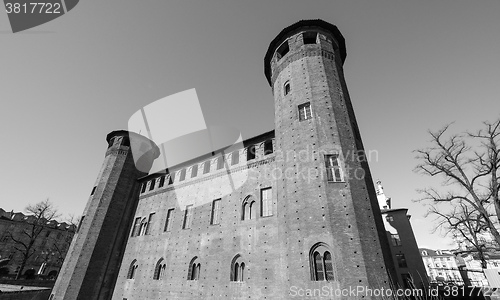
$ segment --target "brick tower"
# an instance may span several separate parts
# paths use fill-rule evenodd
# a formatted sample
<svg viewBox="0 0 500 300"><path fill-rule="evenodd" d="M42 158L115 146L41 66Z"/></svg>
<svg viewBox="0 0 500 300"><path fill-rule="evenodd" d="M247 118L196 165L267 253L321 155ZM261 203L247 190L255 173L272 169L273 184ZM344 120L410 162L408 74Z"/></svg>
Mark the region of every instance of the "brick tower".
<svg viewBox="0 0 500 300"><path fill-rule="evenodd" d="M114 131L107 135L108 148L106 152L105 159L71 245L64 262L50 298L52 300L99 300L110 299L113 290L128 236L139 195L138 178L148 174L143 172L150 169L154 160L159 154L159 149L152 141L140 135L125 131Z"/></svg>
<svg viewBox="0 0 500 300"><path fill-rule="evenodd" d="M276 186L278 193L278 210L282 212L284 219L280 224L280 232L287 237L282 246L287 254L288 284L311 288L321 288L325 281L338 282L332 285L341 289L352 287L388 288L395 271L372 180L354 113L343 74L343 64L346 57L345 41L337 27L322 20L303 20L283 29L271 43L265 57L265 74L274 94L275 108L275 127L276 149L281 155L276 154L276 168L281 169L283 176L277 179ZM302 272L293 272L304 268L304 257L309 251L311 274L311 282L303 282Z"/></svg>

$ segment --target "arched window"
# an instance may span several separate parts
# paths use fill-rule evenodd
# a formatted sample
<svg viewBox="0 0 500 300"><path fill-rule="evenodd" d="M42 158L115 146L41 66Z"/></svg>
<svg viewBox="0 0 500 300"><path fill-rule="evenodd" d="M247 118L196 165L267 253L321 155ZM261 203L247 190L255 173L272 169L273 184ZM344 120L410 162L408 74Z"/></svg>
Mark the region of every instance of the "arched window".
<svg viewBox="0 0 500 300"><path fill-rule="evenodd" d="M238 254L232 259L231 266L230 280L234 282L241 282L245 281L245 264L242 260L241 256Z"/></svg>
<svg viewBox="0 0 500 300"><path fill-rule="evenodd" d="M311 248L310 255L311 280L316 281L334 281L334 273L332 256L328 246L323 243L319 243Z"/></svg>
<svg viewBox="0 0 500 300"><path fill-rule="evenodd" d="M164 275L166 267L166 265L163 258L160 258L157 263L155 267L154 275L153 278L154 280L158 280L162 278Z"/></svg>
<svg viewBox="0 0 500 300"><path fill-rule="evenodd" d="M139 234L137 235L145 235L146 233L148 223L146 218L143 218L141 222Z"/></svg>
<svg viewBox="0 0 500 300"><path fill-rule="evenodd" d="M290 84L289 80L288 82L287 80L284 85L284 94L285 96L289 94L291 89Z"/></svg>
<svg viewBox="0 0 500 300"><path fill-rule="evenodd" d="M134 259L130 265L129 270L127 275L127 279L134 279L137 271L138 266L137 262L138 261Z"/></svg>
<svg viewBox="0 0 500 300"><path fill-rule="evenodd" d="M257 204L253 197L249 196L248 195L243 202L242 207L242 220L247 220L254 219L256 216L257 208Z"/></svg>
<svg viewBox="0 0 500 300"><path fill-rule="evenodd" d="M187 280L199 280L201 268L201 265L199 261L198 257L194 257L191 261L189 265L188 275Z"/></svg>

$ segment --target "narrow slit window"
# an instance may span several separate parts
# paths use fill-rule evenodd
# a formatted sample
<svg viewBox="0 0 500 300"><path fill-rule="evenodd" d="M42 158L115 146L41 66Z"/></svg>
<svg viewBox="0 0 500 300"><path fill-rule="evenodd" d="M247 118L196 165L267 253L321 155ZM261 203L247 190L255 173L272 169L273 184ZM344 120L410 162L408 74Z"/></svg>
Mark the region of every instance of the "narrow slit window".
<svg viewBox="0 0 500 300"><path fill-rule="evenodd" d="M261 200L262 216L264 217L273 215L272 196L272 188L261 189Z"/></svg>
<svg viewBox="0 0 500 300"><path fill-rule="evenodd" d="M174 210L174 208L167 210L167 215L165 223L164 230L166 232L171 230L173 216Z"/></svg>
<svg viewBox="0 0 500 300"><path fill-rule="evenodd" d="M138 236L140 231L141 219L141 217L137 217L135 220L132 232L131 237Z"/></svg>
<svg viewBox="0 0 500 300"><path fill-rule="evenodd" d="M289 94L291 90L290 82L288 80L284 85L284 94L285 96Z"/></svg>
<svg viewBox="0 0 500 300"><path fill-rule="evenodd" d="M210 172L210 162L211 164L210 160L207 160L204 164L204 169L203 173L206 174Z"/></svg>
<svg viewBox="0 0 500 300"><path fill-rule="evenodd" d="M281 44L276 51L276 53L278 60L282 58L284 56L289 52L289 49L288 40L287 40Z"/></svg>
<svg viewBox="0 0 500 300"><path fill-rule="evenodd" d="M256 155L255 154L255 145L252 145L247 148L247 161L250 160L255 159Z"/></svg>
<svg viewBox="0 0 500 300"><path fill-rule="evenodd" d="M181 170L180 175L179 181L184 181L186 176L186 170L185 168Z"/></svg>
<svg viewBox="0 0 500 300"><path fill-rule="evenodd" d="M142 184L141 193L144 193L146 190L147 186L147 182L145 182Z"/></svg>
<svg viewBox="0 0 500 300"><path fill-rule="evenodd" d="M192 217L192 205L187 205L189 206L186 206L185 212L183 225L183 229L188 229L191 227Z"/></svg>
<svg viewBox="0 0 500 300"><path fill-rule="evenodd" d="M218 156L217 163L217 170L219 170L223 168L224 162L224 155L222 154L219 158Z"/></svg>
<svg viewBox="0 0 500 300"><path fill-rule="evenodd" d="M146 226L145 233L143 234L148 235L149 235L151 231L152 226L154 219L155 213L150 213L148 219Z"/></svg>
<svg viewBox="0 0 500 300"><path fill-rule="evenodd" d="M193 178L197 176L198 170L198 165L196 164L197 165L193 165L191 173L191 178Z"/></svg>
<svg viewBox="0 0 500 300"><path fill-rule="evenodd" d="M239 163L239 151L237 150L233 152L231 158L232 158L231 163L231 165L234 165Z"/></svg>
<svg viewBox="0 0 500 300"><path fill-rule="evenodd" d="M94 186L91 192L91 195L94 195L95 191L97 187L98 186Z"/></svg>
<svg viewBox="0 0 500 300"><path fill-rule="evenodd" d="M298 106L299 115L299 119L300 121L307 120L312 118L312 112L310 102L308 102Z"/></svg>
<svg viewBox="0 0 500 300"><path fill-rule="evenodd" d="M156 179L152 179L150 183L150 188L149 189L150 191L154 189L155 185Z"/></svg>
<svg viewBox="0 0 500 300"><path fill-rule="evenodd" d="M171 175L170 173L169 184L173 184L175 181L175 172L172 172Z"/></svg>
<svg viewBox="0 0 500 300"><path fill-rule="evenodd" d="M340 170L339 158L338 154L333 154L331 155L325 155L325 161L327 176L327 180L330 182L342 182L343 180L343 175L341 169Z"/></svg>
<svg viewBox="0 0 500 300"><path fill-rule="evenodd" d="M165 175L164 175L160 177L159 183L159 187L163 187L165 182Z"/></svg>
<svg viewBox="0 0 500 300"><path fill-rule="evenodd" d="M220 217L220 213L221 205L220 207L221 199L217 199L213 201L212 206L211 224L213 225L221 223L219 221Z"/></svg>
<svg viewBox="0 0 500 300"><path fill-rule="evenodd" d="M265 140L264 147L264 155L272 154L273 152L273 145L272 140L267 140L266 142Z"/></svg>

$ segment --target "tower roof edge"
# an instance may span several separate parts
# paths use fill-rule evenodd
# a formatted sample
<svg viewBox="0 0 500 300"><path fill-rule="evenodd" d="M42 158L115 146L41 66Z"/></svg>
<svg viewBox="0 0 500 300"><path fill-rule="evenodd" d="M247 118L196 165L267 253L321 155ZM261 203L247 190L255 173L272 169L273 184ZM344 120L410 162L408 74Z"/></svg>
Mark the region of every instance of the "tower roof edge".
<svg viewBox="0 0 500 300"><path fill-rule="evenodd" d="M346 58L346 53L345 40L337 27L337 26L320 19L315 19L311 20L302 20L291 25L282 30L271 42L266 53L264 60L264 72L267 79L271 86L271 60L273 56L275 49L285 40L287 35L291 32L303 27L319 27L329 31L336 40L339 45L340 54L341 56L342 62L344 62Z"/></svg>

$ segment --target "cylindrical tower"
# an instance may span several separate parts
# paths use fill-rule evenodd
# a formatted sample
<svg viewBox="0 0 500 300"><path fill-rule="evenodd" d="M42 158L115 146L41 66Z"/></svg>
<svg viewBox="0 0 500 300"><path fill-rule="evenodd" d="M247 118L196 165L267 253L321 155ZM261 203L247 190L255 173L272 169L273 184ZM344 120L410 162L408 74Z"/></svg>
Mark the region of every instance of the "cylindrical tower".
<svg viewBox="0 0 500 300"><path fill-rule="evenodd" d="M304 20L285 28L271 43L265 57L265 75L273 90L275 105L275 129L277 153L276 163L284 177L277 179L279 209L284 218L280 230L288 237L285 243L288 278L290 285L298 285L303 279L301 273L292 271L310 267L311 283L307 283L308 288L321 288L318 282L331 281L335 288L366 286L373 288L387 288L395 271L372 180L363 146L344 78L343 64L346 57L345 42L337 27L322 20ZM305 266L303 258L309 252L310 264ZM333 266L328 263L331 254Z"/></svg>
<svg viewBox="0 0 500 300"><path fill-rule="evenodd" d="M111 299L118 272L139 197L139 186L136 182L138 178L147 175L143 170L149 170L159 154L159 149L152 141L138 134L125 131L114 131L107 135L108 146L103 164L80 222L55 285L50 299L79 300L100 300Z"/></svg>

